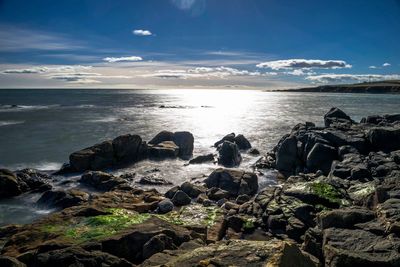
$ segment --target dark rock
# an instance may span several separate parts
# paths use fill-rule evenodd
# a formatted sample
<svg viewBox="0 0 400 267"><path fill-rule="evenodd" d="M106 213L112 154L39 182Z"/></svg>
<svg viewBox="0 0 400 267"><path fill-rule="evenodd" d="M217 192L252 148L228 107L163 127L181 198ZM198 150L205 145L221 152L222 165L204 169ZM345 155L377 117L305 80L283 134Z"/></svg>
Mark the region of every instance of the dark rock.
<svg viewBox="0 0 400 267"><path fill-rule="evenodd" d="M194 158L189 161L189 164L201 164L207 162L213 162L214 160L214 155L212 154L208 154L206 155L201 155Z"/></svg>
<svg viewBox="0 0 400 267"><path fill-rule="evenodd" d="M76 170L68 163L64 163L59 170L53 173L53 175L59 175L68 174L76 172Z"/></svg>
<svg viewBox="0 0 400 267"><path fill-rule="evenodd" d="M249 154L254 155L259 155L260 153L260 151L259 150L255 148L251 148L248 152Z"/></svg>
<svg viewBox="0 0 400 267"><path fill-rule="evenodd" d="M220 140L215 143L214 146L214 147L218 147L220 145L225 141L228 141L232 143L235 141L235 134L233 133L231 133L225 136Z"/></svg>
<svg viewBox="0 0 400 267"><path fill-rule="evenodd" d="M0 266L5 267L26 267L26 264L23 263L14 258L6 256L0 256Z"/></svg>
<svg viewBox="0 0 400 267"><path fill-rule="evenodd" d="M227 191L232 197L236 197L241 194L252 195L256 194L258 190L258 179L256 174L237 170L223 169L217 169L211 173L205 181L207 188L211 188L215 187Z"/></svg>
<svg viewBox="0 0 400 267"><path fill-rule="evenodd" d="M22 193L22 192L19 186L16 175L12 172L6 169L0 169L0 198L5 198L9 197L16 196Z"/></svg>
<svg viewBox="0 0 400 267"><path fill-rule="evenodd" d="M243 195L239 195L236 199L236 203L239 204L243 204L248 201L250 200L250 196L249 196L245 194L241 194Z"/></svg>
<svg viewBox="0 0 400 267"><path fill-rule="evenodd" d="M38 205L47 207L64 209L68 207L80 205L89 200L89 194L86 193L82 191L71 189L73 190L63 191L49 191L45 192L37 202Z"/></svg>
<svg viewBox="0 0 400 267"><path fill-rule="evenodd" d="M168 131L163 131L159 133L155 136L155 137L148 142L148 143L152 145L156 145L162 142L167 141L173 141L173 133Z"/></svg>
<svg viewBox="0 0 400 267"><path fill-rule="evenodd" d="M304 238L304 242L302 247L304 251L305 251L316 257L320 260L322 261L323 259L322 243L323 241L322 232L320 229L316 228L309 228L305 233Z"/></svg>
<svg viewBox="0 0 400 267"><path fill-rule="evenodd" d="M386 127L382 127L380 128L376 128L370 129L367 133L367 137L372 146L374 150L388 152L400 149L400 128Z"/></svg>
<svg viewBox="0 0 400 267"><path fill-rule="evenodd" d="M182 206L187 205L191 203L191 198L184 192L180 190L178 190L174 195L172 199L173 204L177 206Z"/></svg>
<svg viewBox="0 0 400 267"><path fill-rule="evenodd" d="M161 159L170 158L175 158L178 156L179 152L179 147L172 141L166 141L159 143L156 145L149 145L148 151L151 158Z"/></svg>
<svg viewBox="0 0 400 267"><path fill-rule="evenodd" d="M120 163L134 162L135 161L142 157L144 152L143 150L141 137L137 135L126 134L126 135L119 136L112 141L113 149L116 160Z"/></svg>
<svg viewBox="0 0 400 267"><path fill-rule="evenodd" d="M90 171L85 173L84 173L79 181L79 182L88 186L94 187L96 189L104 191L109 191L119 186L126 185L126 181L125 180L107 173L99 171Z"/></svg>
<svg viewBox="0 0 400 267"><path fill-rule="evenodd" d="M358 165L351 169L351 179L354 180L358 180L365 181L370 179L371 178L371 174L367 167L362 165Z"/></svg>
<svg viewBox="0 0 400 267"><path fill-rule="evenodd" d="M355 224L362 223L373 220L375 217L375 213L369 210L357 208L352 208L350 209L341 209L324 212L319 214L318 218L318 222L321 229L325 229L334 227L335 228L344 228L351 229Z"/></svg>
<svg viewBox="0 0 400 267"><path fill-rule="evenodd" d="M43 192L51 189L51 185L49 183L50 180L52 180L52 177L47 174L44 173L34 169L24 169L15 172L20 187L23 192L29 192L27 191L36 192Z"/></svg>
<svg viewBox="0 0 400 267"><path fill-rule="evenodd" d="M341 110L339 108L333 107L324 115L324 118L325 126L329 127L332 123L333 122L337 121L342 122L352 122L351 118Z"/></svg>
<svg viewBox="0 0 400 267"><path fill-rule="evenodd" d="M180 191L180 187L179 186L175 186L171 188L165 193L165 197L170 198L168 199L172 199L175 194L179 189Z"/></svg>
<svg viewBox="0 0 400 267"><path fill-rule="evenodd" d="M236 144L240 150L246 150L251 148L251 145L249 141L241 134L237 135L234 139L234 143L236 143Z"/></svg>
<svg viewBox="0 0 400 267"><path fill-rule="evenodd" d="M167 213L173 210L174 206L174 205L171 200L167 199L165 199L161 201L158 204L158 209L159 213Z"/></svg>
<svg viewBox="0 0 400 267"><path fill-rule="evenodd" d="M298 164L297 151L297 140L295 136L288 136L282 141L277 150L276 155L276 166L277 170L278 170L286 176L288 176L295 173L297 162Z"/></svg>
<svg viewBox="0 0 400 267"><path fill-rule="evenodd" d="M224 141L222 145L219 150L219 155L218 162L219 164L228 167L232 167L237 166L241 163L242 158L237 145L228 141Z"/></svg>
<svg viewBox="0 0 400 267"><path fill-rule="evenodd" d="M336 158L337 160L337 152L335 148L330 146L318 143L314 145L307 157L307 161L306 163L307 167L310 171L314 171L321 170L324 174L328 174L330 172L332 163Z"/></svg>
<svg viewBox="0 0 400 267"><path fill-rule="evenodd" d="M198 185L188 182L184 182L180 187L180 189L192 198L196 198L199 195L206 192L206 188L204 186Z"/></svg>
<svg viewBox="0 0 400 267"><path fill-rule="evenodd" d="M184 131L180 132L175 132L173 135L173 140L172 140L179 148L179 157L183 158L187 158L191 156L193 154L194 144L194 139L193 135L190 132Z"/></svg>
<svg viewBox="0 0 400 267"><path fill-rule="evenodd" d="M144 176L146 177L142 177L138 182L139 184L146 185L171 185L172 183L164 179L159 177L149 176Z"/></svg>
<svg viewBox="0 0 400 267"><path fill-rule="evenodd" d="M148 241L143 245L143 250L142 255L143 259L146 259L159 252L161 252L166 249L176 249L176 247L173 242L172 238L164 234L161 234L154 236Z"/></svg>
<svg viewBox="0 0 400 267"><path fill-rule="evenodd" d="M87 170L99 170L111 167L114 162L114 154L112 141L106 141L76 152L72 153L69 158L70 164L75 170L80 172Z"/></svg>
<svg viewBox="0 0 400 267"><path fill-rule="evenodd" d="M343 145L345 146L340 146L338 150L339 156L342 157L347 154L351 154L351 153L355 154L360 152L355 148L353 146L347 145Z"/></svg>
<svg viewBox="0 0 400 267"><path fill-rule="evenodd" d="M220 189L221 188L214 187L207 190L207 197L212 200L217 201L224 199L225 199L229 198L230 194L228 191Z"/></svg>

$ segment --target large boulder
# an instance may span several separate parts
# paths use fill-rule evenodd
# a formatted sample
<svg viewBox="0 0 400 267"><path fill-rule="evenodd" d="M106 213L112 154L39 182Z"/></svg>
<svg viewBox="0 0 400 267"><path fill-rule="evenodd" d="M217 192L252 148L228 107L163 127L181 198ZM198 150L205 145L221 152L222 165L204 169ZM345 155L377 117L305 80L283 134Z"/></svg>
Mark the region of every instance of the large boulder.
<svg viewBox="0 0 400 267"><path fill-rule="evenodd" d="M218 188L229 192L231 197L236 197L243 194L249 195L253 195L257 193L258 189L258 178L256 174L239 170L224 169L220 168L212 172L204 181L208 189L209 188Z"/></svg>
<svg viewBox="0 0 400 267"><path fill-rule="evenodd" d="M325 126L329 127L333 122L340 122L351 123L352 121L352 119L345 113L343 111L336 107L332 107L324 116L324 118Z"/></svg>
<svg viewBox="0 0 400 267"><path fill-rule="evenodd" d="M236 143L239 149L242 150L246 150L251 148L252 147L250 143L246 137L243 136L245 135L239 134L234 139L234 143Z"/></svg>
<svg viewBox="0 0 400 267"><path fill-rule="evenodd" d="M367 133L367 137L372 146L373 150L388 152L400 149L400 128L388 127L382 127L380 128L376 128L370 129Z"/></svg>
<svg viewBox="0 0 400 267"><path fill-rule="evenodd" d="M149 157L157 159L174 158L178 156L179 154L179 147L172 141L164 141L155 145L149 145L148 154L149 152Z"/></svg>
<svg viewBox="0 0 400 267"><path fill-rule="evenodd" d="M277 149L276 156L276 166L277 170L278 170L286 176L288 176L295 173L297 164L298 164L297 147L297 138L292 135L285 138Z"/></svg>
<svg viewBox="0 0 400 267"><path fill-rule="evenodd" d="M69 157L71 167L77 171L81 172L87 170L99 170L111 167L114 163L114 156L113 145L112 141L106 141L73 153Z"/></svg>
<svg viewBox="0 0 400 267"><path fill-rule="evenodd" d="M128 162L132 162L137 160L143 156L145 145L142 141L141 137L137 135L126 134L126 135L119 136L112 141L114 153L116 159L119 163Z"/></svg>
<svg viewBox="0 0 400 267"><path fill-rule="evenodd" d="M325 229L334 227L335 228L352 228L355 224L367 222L375 219L375 212L366 209L356 208L352 208L350 209L339 209L320 213L318 217L318 223L321 229Z"/></svg>
<svg viewBox="0 0 400 267"><path fill-rule="evenodd" d="M19 186L16 175L12 172L6 169L0 169L0 199L9 197L16 196L22 193L22 192Z"/></svg>
<svg viewBox="0 0 400 267"><path fill-rule="evenodd" d="M99 171L89 171L85 173L84 173L79 181L81 183L87 186L90 186L98 190L105 191L109 191L114 189L118 187L119 186L126 185L126 181L123 179L107 173Z"/></svg>
<svg viewBox="0 0 400 267"><path fill-rule="evenodd" d="M188 158L192 155L194 147L194 139L193 135L189 132L185 131L181 131L173 133L168 131L163 131L159 133L148 143L154 147L158 145L167 141L169 142L173 142L178 148L178 153L179 157L184 158Z"/></svg>
<svg viewBox="0 0 400 267"><path fill-rule="evenodd" d="M238 146L234 143L225 140L219 150L219 154L218 163L226 167L231 167L238 166L240 163L242 159Z"/></svg>
<svg viewBox="0 0 400 267"><path fill-rule="evenodd" d="M59 208L64 209L73 206L81 205L89 200L89 194L85 192L73 189L72 190L64 191L60 190L56 191L46 191L40 198L37 202L38 205L46 207L55 208Z"/></svg>
<svg viewBox="0 0 400 267"><path fill-rule="evenodd" d="M174 133L169 131L162 131L159 133L154 137L148 143L152 145L156 145L162 142L167 141L173 141L173 139Z"/></svg>
<svg viewBox="0 0 400 267"><path fill-rule="evenodd" d="M316 172L314 171L320 170L325 174L329 173L331 168L332 162L338 158L338 154L335 148L324 144L316 143L311 150L307 157L306 165L309 171Z"/></svg>

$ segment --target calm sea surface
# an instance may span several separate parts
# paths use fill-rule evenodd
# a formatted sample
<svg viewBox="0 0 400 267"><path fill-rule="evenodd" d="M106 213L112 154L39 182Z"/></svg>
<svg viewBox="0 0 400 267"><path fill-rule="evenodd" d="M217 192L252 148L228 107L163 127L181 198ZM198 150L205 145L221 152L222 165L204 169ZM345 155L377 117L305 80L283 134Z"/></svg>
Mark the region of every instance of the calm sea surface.
<svg viewBox="0 0 400 267"><path fill-rule="evenodd" d="M276 93L257 91L231 90L86 90L70 89L68 90L0 90L0 166L14 170L29 167L45 170L55 170L68 160L68 155L72 152L104 140L128 133L139 134L145 140L149 140L160 131L165 130L175 131L184 130L192 132L195 137L194 155L215 152L211 145L226 134L233 132L243 134L249 139L253 146L264 152L273 147L279 138L299 122L310 121L323 125L323 114L332 106L340 107L355 120L359 120L364 116L376 114L400 113L400 95L340 94L300 93ZM207 174L215 168L212 164L184 166L185 161L177 160L162 162L144 161L124 170L119 170L116 174L128 171L136 172L138 179L154 168L160 169L159 176L176 184L203 173ZM33 204L38 195L27 195L10 200L0 202L0 224L28 222L48 211L39 209ZM247 168L257 159L245 154L241 168ZM260 182L267 184L274 182L265 177ZM71 182L70 188L78 185ZM56 184L55 187L67 187ZM158 188L162 191L168 188Z"/></svg>

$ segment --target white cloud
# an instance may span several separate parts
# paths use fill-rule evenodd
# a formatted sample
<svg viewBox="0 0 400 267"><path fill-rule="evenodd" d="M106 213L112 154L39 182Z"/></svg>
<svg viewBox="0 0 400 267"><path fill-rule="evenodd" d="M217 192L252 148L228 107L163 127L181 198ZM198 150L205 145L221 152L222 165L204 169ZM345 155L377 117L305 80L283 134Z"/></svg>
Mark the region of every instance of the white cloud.
<svg viewBox="0 0 400 267"><path fill-rule="evenodd" d="M50 67L46 66L38 66L29 68L17 69L7 69L2 71L1 73L6 74L36 74L53 72L57 72L74 71L91 69L92 67L93 66L72 65L62 65L60 66L54 66Z"/></svg>
<svg viewBox="0 0 400 267"><path fill-rule="evenodd" d="M377 69L377 67L373 65L368 67L370 68L368 69Z"/></svg>
<svg viewBox="0 0 400 267"><path fill-rule="evenodd" d="M319 75L309 76L305 78L305 79L315 83L335 83L356 82L368 82L386 80L393 80L400 79L400 74L383 75L377 74L321 74L323 75Z"/></svg>
<svg viewBox="0 0 400 267"><path fill-rule="evenodd" d="M299 76L312 75L317 74L313 71L304 71L304 69L294 69L293 71L288 72L284 72L282 73L288 75Z"/></svg>
<svg viewBox="0 0 400 267"><path fill-rule="evenodd" d="M104 75L99 73L81 72L74 72L70 73L59 73L48 75L49 78L55 80L59 80L71 83L100 83L102 82L97 80L100 79L127 79L132 78L131 76L117 75Z"/></svg>
<svg viewBox="0 0 400 267"><path fill-rule="evenodd" d="M196 0L171 0L173 4L177 6L179 9L186 10L191 9L192 7L196 2Z"/></svg>
<svg viewBox="0 0 400 267"><path fill-rule="evenodd" d="M160 70L153 73L147 74L142 75L142 77L146 77L169 78L180 79L199 78L204 78L208 79L213 78L225 78L231 76L260 76L262 75L259 71L253 72L246 70L241 70L233 68L221 66L222 67L199 67L183 70L184 69L170 70Z"/></svg>
<svg viewBox="0 0 400 267"><path fill-rule="evenodd" d="M311 69L315 68L326 69L351 68L352 66L344 61L340 60L324 60L294 59L289 59L285 60L279 60L263 62L256 65L257 67L262 68L269 68L274 70L291 69Z"/></svg>
<svg viewBox="0 0 400 267"><path fill-rule="evenodd" d="M109 57L103 58L103 60L110 63L121 62L132 62L141 61L143 60L142 57L136 56L131 56L129 57Z"/></svg>
<svg viewBox="0 0 400 267"><path fill-rule="evenodd" d="M133 31L133 34L139 36L151 36L152 34L149 30L137 29Z"/></svg>
<svg viewBox="0 0 400 267"><path fill-rule="evenodd" d="M391 66L391 64L389 63L383 63L382 66L385 67Z"/></svg>

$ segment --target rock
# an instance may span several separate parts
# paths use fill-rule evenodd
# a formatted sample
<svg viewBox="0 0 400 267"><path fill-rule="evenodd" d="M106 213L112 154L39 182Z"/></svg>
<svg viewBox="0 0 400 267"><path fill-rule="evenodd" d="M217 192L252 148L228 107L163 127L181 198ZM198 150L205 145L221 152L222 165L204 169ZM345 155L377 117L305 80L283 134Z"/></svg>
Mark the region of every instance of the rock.
<svg viewBox="0 0 400 267"><path fill-rule="evenodd" d="M142 177L138 182L139 184L146 185L171 185L172 183L164 179L159 177L149 176L144 176L146 177Z"/></svg>
<svg viewBox="0 0 400 267"><path fill-rule="evenodd" d="M27 191L36 192L43 192L51 189L51 185L49 183L50 180L52 180L52 177L47 174L44 173L34 169L24 169L15 172L20 187L23 192L29 192Z"/></svg>
<svg viewBox="0 0 400 267"><path fill-rule="evenodd" d="M76 152L72 153L69 158L71 166L77 171L81 172L87 170L99 170L111 167L114 162L114 154L112 141L106 141Z"/></svg>
<svg viewBox="0 0 400 267"><path fill-rule="evenodd" d="M104 191L109 191L119 186L126 185L126 181L125 180L107 173L99 171L90 171L85 173L84 173L79 181L79 182L88 186L94 187L96 189Z"/></svg>
<svg viewBox="0 0 400 267"><path fill-rule="evenodd" d="M165 199L161 201L158 204L158 209L159 213L163 213L161 214L167 213L173 210L174 206L174 205L171 200L167 199Z"/></svg>
<svg viewBox="0 0 400 267"><path fill-rule="evenodd" d="M328 127L334 122L336 121L341 122L352 122L351 118L341 110L339 108L333 107L324 115L324 118L325 126Z"/></svg>
<svg viewBox="0 0 400 267"><path fill-rule="evenodd" d="M159 133L155 136L155 137L148 142L148 143L152 145L156 145L162 142L167 141L173 141L173 133L168 131L163 131Z"/></svg>
<svg viewBox="0 0 400 267"><path fill-rule="evenodd" d="M184 192L180 190L178 190L174 195L172 199L172 202L177 206L182 206L187 205L191 203L191 198Z"/></svg>
<svg viewBox="0 0 400 267"><path fill-rule="evenodd" d="M207 190L207 197L211 200L218 201L226 199L230 197L230 193L228 191L220 189L221 188L214 187ZM223 203L221 204L220 202L221 206Z"/></svg>
<svg viewBox="0 0 400 267"><path fill-rule="evenodd" d="M367 134L366 134L368 139L371 144L372 148L377 151L381 150L379 151L389 152L400 149L400 128L386 127L383 127L379 128L375 128L368 130Z"/></svg>
<svg viewBox="0 0 400 267"><path fill-rule="evenodd" d="M249 141L241 134L237 135L234 139L234 143L236 143L236 144L240 150L246 150L251 148L251 145Z"/></svg>
<svg viewBox="0 0 400 267"><path fill-rule="evenodd" d="M231 133L225 136L220 140L215 143L214 142L214 147L218 147L220 145L225 141L228 141L234 143L235 141L235 134L233 133Z"/></svg>
<svg viewBox="0 0 400 267"><path fill-rule="evenodd" d="M198 185L188 182L184 182L180 187L180 189L192 198L196 198L199 195L206 192L206 188L204 186Z"/></svg>
<svg viewBox="0 0 400 267"><path fill-rule="evenodd" d="M302 252L294 243L273 239L269 241L260 241L238 240L222 241L203 247L188 250L168 251L161 254L155 254L148 260L143 263L143 266L166 266L177 267L206 266L219 266L223 267L234 266L290 266L306 267L318 266L318 261L314 258Z"/></svg>
<svg viewBox="0 0 400 267"><path fill-rule="evenodd" d="M396 266L400 264L400 255L398 252L400 244L400 239L396 237L390 237L390 238L379 236L367 231L361 230L352 230L344 229L330 228L323 231L323 250L325 258L325 266L331 266L335 267L344 266Z"/></svg>
<svg viewBox="0 0 400 267"><path fill-rule="evenodd" d="M87 267L105 266L122 267L130 267L133 265L125 260L109 254L103 252L97 251L93 251L89 252L78 247L71 247L65 249L49 251L49 252L38 254L36 257L35 266L46 267L55 267L53 266L62 267L78 266Z"/></svg>
<svg viewBox="0 0 400 267"><path fill-rule="evenodd" d="M201 164L207 162L213 162L214 160L214 155L210 153L210 154L205 155L201 155L194 158L189 161L189 164Z"/></svg>
<svg viewBox="0 0 400 267"><path fill-rule="evenodd" d="M237 145L228 141L224 141L224 142L219 150L219 155L218 162L219 164L227 167L231 167L238 166L240 163L242 159Z"/></svg>
<svg viewBox="0 0 400 267"><path fill-rule="evenodd" d="M352 208L350 209L341 209L324 212L320 213L318 217L318 223L321 229L325 229L334 227L335 228L348 228L346 229L352 228L355 224L367 222L375 219L375 213L369 210L357 208Z"/></svg>
<svg viewBox="0 0 400 267"><path fill-rule="evenodd" d="M166 197L170 199L172 199L176 192L180 190L180 187L179 186L175 186L171 188L165 193L165 197Z"/></svg>
<svg viewBox="0 0 400 267"><path fill-rule="evenodd" d="M0 266L5 267L26 267L26 264L23 263L14 258L6 256L0 256Z"/></svg>
<svg viewBox="0 0 400 267"><path fill-rule="evenodd" d="M166 141L159 143L156 145L150 145L149 148L149 156L152 158L160 159L171 158L175 158L178 156L179 152L179 147L172 141Z"/></svg>
<svg viewBox="0 0 400 267"><path fill-rule="evenodd" d="M239 195L236 199L236 203L239 204L243 204L251 199L250 198L248 195L244 194L241 195Z"/></svg>
<svg viewBox="0 0 400 267"><path fill-rule="evenodd" d="M326 176L330 171L332 163L336 158L337 160L337 152L335 148L330 146L318 143L316 143L311 150L307 157L306 165L307 167L310 171L314 171L321 170Z"/></svg>
<svg viewBox="0 0 400 267"><path fill-rule="evenodd" d="M194 144L194 139L193 135L190 132L184 131L180 132L175 132L173 136L173 140L172 140L179 148L179 157L183 158L187 158L191 156L193 154Z"/></svg>
<svg viewBox="0 0 400 267"><path fill-rule="evenodd" d="M137 135L126 134L126 135L119 136L112 141L112 144L115 157L118 163L127 163L136 161L142 157L143 157L144 151L143 151L145 146L142 141L141 137Z"/></svg>
<svg viewBox="0 0 400 267"><path fill-rule="evenodd" d="M146 259L159 252L161 252L165 250L166 249L175 249L176 247L173 242L172 238L164 234L159 234L155 236L154 236L148 241L144 244L143 249L142 255L143 259Z"/></svg>
<svg viewBox="0 0 400 267"><path fill-rule="evenodd" d="M276 166L277 170L278 170L286 176L289 176L295 173L297 164L298 163L297 152L297 140L295 136L287 136L282 142L277 150L276 155Z"/></svg>
<svg viewBox="0 0 400 267"><path fill-rule="evenodd" d="M259 150L255 148L251 148L248 152L249 154L254 155L260 155L260 151Z"/></svg>
<svg viewBox="0 0 400 267"><path fill-rule="evenodd" d="M77 190L72 189L67 191L46 191L37 202L38 205L53 208L59 208L64 209L69 207L74 206L80 205L88 201L90 195L85 192Z"/></svg>
<svg viewBox="0 0 400 267"><path fill-rule="evenodd" d="M12 172L6 169L0 169L0 199L9 197L16 196L22 193L22 192L19 186L16 175Z"/></svg>
<svg viewBox="0 0 400 267"><path fill-rule="evenodd" d="M212 172L204 181L208 189L215 187L229 192L230 196L235 198L239 195L245 194L248 195L253 195L257 193L258 189L258 178L256 174L237 170L224 169L220 168Z"/></svg>

